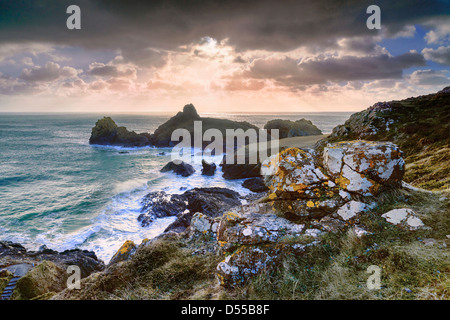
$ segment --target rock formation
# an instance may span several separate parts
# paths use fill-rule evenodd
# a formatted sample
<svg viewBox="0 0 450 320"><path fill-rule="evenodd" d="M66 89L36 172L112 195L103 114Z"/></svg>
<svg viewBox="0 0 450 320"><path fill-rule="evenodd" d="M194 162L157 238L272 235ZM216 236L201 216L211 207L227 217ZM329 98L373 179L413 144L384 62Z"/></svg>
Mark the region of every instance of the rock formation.
<svg viewBox="0 0 450 320"><path fill-rule="evenodd" d="M225 255L225 259L217 266L217 276L222 285L233 287L244 283L256 274L274 267L283 255L293 252L297 255L301 254L311 246L320 243L322 236L329 232L338 232L350 227L360 236L366 233L364 226L360 224L359 217L376 205L375 197L386 190L400 187L404 171L404 163L399 148L393 144L386 142L350 141L340 143L330 144L325 147L322 154L317 155L313 150L303 150L296 148L288 148L269 158L262 165L266 184L270 191L268 196L262 201L238 207L223 216L217 230L217 239Z"/></svg>
<svg viewBox="0 0 450 320"><path fill-rule="evenodd" d="M175 173L184 177L187 177L191 175L195 172L195 169L189 164L182 161L172 161L168 163L159 171L163 172L167 172L172 171Z"/></svg>
<svg viewBox="0 0 450 320"><path fill-rule="evenodd" d="M316 135L322 135L322 131L313 124L310 120L302 119L296 121L277 119L268 121L264 127L270 135L271 130L275 129L279 129L279 139L301 136Z"/></svg>
<svg viewBox="0 0 450 320"><path fill-rule="evenodd" d="M396 144L404 153L405 162L409 167L404 178L406 182L418 187L430 190L444 190L449 187L450 177L448 176L450 152L450 86L436 93L395 101L377 103L363 111L353 114L345 123L334 128L332 134L318 145L319 149L329 142L345 141L357 139L376 141L390 141Z"/></svg>
<svg viewBox="0 0 450 320"><path fill-rule="evenodd" d="M96 122L95 126L92 128L92 132L89 141L90 144L105 145L110 145L128 147L140 147L150 145L149 138L150 140L150 135L145 133L138 134L133 131L129 131L124 127L118 127L114 121L109 117L104 117Z"/></svg>

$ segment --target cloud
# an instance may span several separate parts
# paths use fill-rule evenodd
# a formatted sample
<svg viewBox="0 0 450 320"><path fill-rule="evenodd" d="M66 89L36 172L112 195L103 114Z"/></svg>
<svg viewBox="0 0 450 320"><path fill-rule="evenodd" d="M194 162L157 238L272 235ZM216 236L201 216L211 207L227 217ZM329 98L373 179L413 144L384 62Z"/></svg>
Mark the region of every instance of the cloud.
<svg viewBox="0 0 450 320"><path fill-rule="evenodd" d="M367 29L366 24L368 2L353 0L330 1L326 0L302 1L289 0L281 2L262 0L239 1L235 0L187 1L171 1L105 0L99 1L77 0L43 1L26 1L26 7L19 1L0 4L0 40L12 42L34 41L65 45L81 46L86 48L119 49L125 60L144 66L157 66L163 64L168 52L179 50L181 46L197 42L206 35L219 40L229 39L229 43L239 51L254 50L280 51L285 52L304 46L328 47L334 45L336 39L357 36L375 36L379 31ZM382 8L382 27L392 35L412 32L412 28L405 31L405 27L441 15L447 8L444 1L430 0L424 5L424 0L412 0L405 2L383 0L376 3ZM82 17L82 30L67 30L65 24L67 17L65 10L70 3L80 5Z"/></svg>
<svg viewBox="0 0 450 320"><path fill-rule="evenodd" d="M441 70L437 71L427 69L429 70L418 70L413 72L408 78L410 82L416 85L425 85L429 86L442 85L446 85L450 82L450 78L446 76L447 72L445 70Z"/></svg>
<svg viewBox="0 0 450 320"><path fill-rule="evenodd" d="M450 65L450 46L445 47L441 46L440 48L434 49L430 48L426 48L422 50L422 53L427 60L431 60L439 63L445 65Z"/></svg>
<svg viewBox="0 0 450 320"><path fill-rule="evenodd" d="M101 63L96 62L90 64L88 69L86 73L90 75L104 77L119 77L136 78L137 71L135 67L122 66L108 65Z"/></svg>
<svg viewBox="0 0 450 320"><path fill-rule="evenodd" d="M272 58L255 60L247 71L243 73L248 77L259 79L270 79L274 80L276 84L294 89L305 89L302 87L317 84L325 84L329 82L342 82L362 80L394 79L402 77L403 70L415 66L421 66L425 65L425 60L422 55L413 51L408 53L394 57L384 54L376 56L371 56L357 57L353 56L335 57L329 57L321 59L312 59L300 62L294 59L287 57L283 59L276 59Z"/></svg>
<svg viewBox="0 0 450 320"><path fill-rule="evenodd" d="M440 19L436 21L430 21L426 24L432 28L434 29L426 33L425 37L424 38L428 44L439 44L450 41L450 22L447 16L447 19Z"/></svg>
<svg viewBox="0 0 450 320"><path fill-rule="evenodd" d="M234 79L232 79L225 83L224 89L228 91L257 91L263 89L265 85L264 81L249 79L251 80Z"/></svg>
<svg viewBox="0 0 450 320"><path fill-rule="evenodd" d="M63 79L72 78L76 77L81 71L74 68L66 66L61 68L59 64L52 62L47 62L43 67L39 66L36 66L28 69L28 68L23 69L20 79L31 82L46 82Z"/></svg>

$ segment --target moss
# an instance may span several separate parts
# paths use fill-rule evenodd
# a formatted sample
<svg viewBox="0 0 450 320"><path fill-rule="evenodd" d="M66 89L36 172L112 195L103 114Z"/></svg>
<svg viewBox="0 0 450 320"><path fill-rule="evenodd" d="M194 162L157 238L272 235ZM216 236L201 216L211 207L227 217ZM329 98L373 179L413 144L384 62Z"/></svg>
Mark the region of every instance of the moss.
<svg viewBox="0 0 450 320"><path fill-rule="evenodd" d="M52 262L48 261L44 261L32 269L24 276L17 281L17 285L13 292L11 299L16 300L28 300L52 292L58 292L63 290L66 286L67 274L59 267Z"/></svg>

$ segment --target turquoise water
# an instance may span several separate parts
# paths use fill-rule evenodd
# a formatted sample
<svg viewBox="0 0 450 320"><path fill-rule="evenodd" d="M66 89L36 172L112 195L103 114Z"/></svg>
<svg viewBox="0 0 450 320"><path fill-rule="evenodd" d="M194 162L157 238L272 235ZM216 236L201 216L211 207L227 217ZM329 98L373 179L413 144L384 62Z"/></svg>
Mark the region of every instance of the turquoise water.
<svg viewBox="0 0 450 320"><path fill-rule="evenodd" d="M163 231L175 218L164 218L143 229L137 221L141 206L140 199L149 191L162 190L172 193L181 193L184 188L215 186L232 188L242 193L249 192L240 186L243 181L227 181L221 178L220 172L212 177L201 176L201 166L195 163L196 173L188 178L182 178L170 173L160 173L159 169L170 160L169 149L90 146L88 142L91 130L97 120L105 115L98 114L0 114L0 239L20 242L29 249L36 250L42 243L55 250L78 248L94 250L99 257L107 262L124 241L131 239L138 243L143 239L154 237ZM323 113L319 114L295 114L273 115L263 114L203 115L250 122L261 127L269 120L275 118L294 119L306 118L312 120L324 133L329 133L334 126L343 122L349 117L350 113ZM152 132L172 115L136 114L130 115L116 114L110 116L119 124L137 132ZM167 155L158 155L165 150Z"/></svg>

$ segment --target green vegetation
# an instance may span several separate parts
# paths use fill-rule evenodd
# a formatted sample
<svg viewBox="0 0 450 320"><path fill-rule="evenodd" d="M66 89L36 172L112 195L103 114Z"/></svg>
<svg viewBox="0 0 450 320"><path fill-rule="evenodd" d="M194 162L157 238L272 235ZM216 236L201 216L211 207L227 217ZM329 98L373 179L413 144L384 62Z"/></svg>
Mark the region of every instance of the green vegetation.
<svg viewBox="0 0 450 320"><path fill-rule="evenodd" d="M280 264L273 270L256 277L244 286L229 289L221 288L215 278L216 266L224 257L216 252L217 246L216 240L208 235L196 234L190 238L186 234L167 236L140 247L131 260L110 266L107 272L93 274L82 281L82 290L63 291L57 298L61 299L450 299L450 256L448 235L450 228L450 192L428 193L417 191L394 190L378 198L379 206L361 217L360 222L372 233L359 239L351 228L348 232L326 234L320 245L311 247L302 257L287 253ZM410 231L388 223L380 214L401 206L413 209L428 227L422 230ZM381 267L381 290L368 290L366 283L369 276L366 272L370 264Z"/></svg>
<svg viewBox="0 0 450 320"><path fill-rule="evenodd" d="M448 193L432 194L417 192L395 191L381 199L381 205L360 219L372 234L360 238L350 229L347 233L327 234L320 246L313 247L303 256L286 255L281 267L269 274L263 274L254 279L248 286L239 290L227 292L227 297L242 299L450 299L450 253L447 247L450 243L447 235L450 229L450 203ZM429 229L411 232L388 223L379 216L386 211L398 207L409 207L416 211ZM366 272L369 265L378 265L381 269L381 290L368 290L366 283L369 276Z"/></svg>
<svg viewBox="0 0 450 320"><path fill-rule="evenodd" d="M438 93L385 103L390 108L379 111L370 108L352 115L344 125L338 127L326 141L331 142L358 139L378 141L391 141L397 144L404 153L404 157L406 164L406 174L403 180L413 185L430 190L448 190L450 186L450 94L447 88Z"/></svg>

